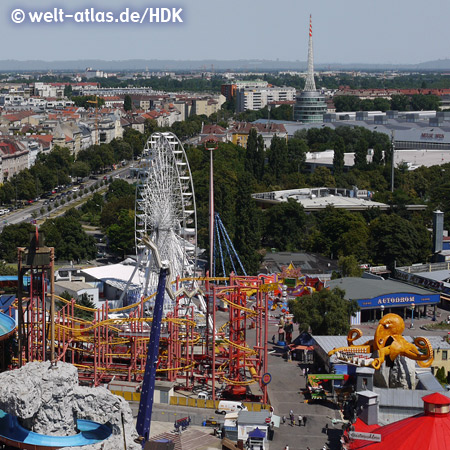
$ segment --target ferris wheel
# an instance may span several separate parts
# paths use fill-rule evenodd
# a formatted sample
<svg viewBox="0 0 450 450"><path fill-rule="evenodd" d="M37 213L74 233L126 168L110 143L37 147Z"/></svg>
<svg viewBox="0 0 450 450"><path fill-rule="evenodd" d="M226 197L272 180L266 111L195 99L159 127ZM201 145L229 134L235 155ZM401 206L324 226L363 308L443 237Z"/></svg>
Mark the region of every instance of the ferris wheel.
<svg viewBox="0 0 450 450"><path fill-rule="evenodd" d="M150 250L140 241L146 234L158 249L161 260L168 260L171 270L171 278L182 277L192 277L196 266L197 226L195 196L191 172L184 148L179 140L172 132L158 132L152 134L146 143L140 165L138 186L136 190L135 233L137 257L141 282L141 295L148 296L155 291L159 271Z"/></svg>

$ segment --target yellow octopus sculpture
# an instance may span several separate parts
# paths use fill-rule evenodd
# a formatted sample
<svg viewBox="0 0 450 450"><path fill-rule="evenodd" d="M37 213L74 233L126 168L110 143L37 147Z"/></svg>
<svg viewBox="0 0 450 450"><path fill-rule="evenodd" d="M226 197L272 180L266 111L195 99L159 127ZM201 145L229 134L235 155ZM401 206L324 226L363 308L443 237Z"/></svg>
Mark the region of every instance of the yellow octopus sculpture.
<svg viewBox="0 0 450 450"><path fill-rule="evenodd" d="M348 347L342 347L331 350L328 354L330 356L337 353L339 357L341 352L344 354L353 353L369 353L375 357L367 361L374 369L378 370L388 355L393 362L400 355L417 361L420 367L429 367L433 361L433 352L431 344L428 339L421 337L414 338L414 344L410 343L402 336L405 326L403 319L398 315L389 313L385 315L380 321L375 332L374 338L361 345L353 345L353 342L362 336L362 332L358 329L351 329L347 337Z"/></svg>

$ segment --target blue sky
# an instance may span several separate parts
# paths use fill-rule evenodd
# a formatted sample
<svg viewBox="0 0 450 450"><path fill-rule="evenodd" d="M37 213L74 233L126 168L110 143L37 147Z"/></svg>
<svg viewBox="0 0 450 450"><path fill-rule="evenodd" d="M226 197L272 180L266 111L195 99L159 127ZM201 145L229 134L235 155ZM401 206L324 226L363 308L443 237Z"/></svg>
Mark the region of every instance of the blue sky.
<svg viewBox="0 0 450 450"><path fill-rule="evenodd" d="M141 59L213 59L228 60L233 59L306 60L309 13L313 16L314 49L316 63L415 63L437 59L450 58L450 29L448 22L450 15L450 2L442 0L380 0L370 2L366 0L279 0L275 1L263 0L145 0L70 0L3 0L0 4L1 59L33 59L54 60L87 59L121 60L137 58ZM13 24L10 19L11 11L17 8L28 10L53 10L54 7L63 8L69 13L88 8L119 11L127 7L141 12L147 7L171 7L183 8L184 24L78 24L70 23L45 25Z"/></svg>

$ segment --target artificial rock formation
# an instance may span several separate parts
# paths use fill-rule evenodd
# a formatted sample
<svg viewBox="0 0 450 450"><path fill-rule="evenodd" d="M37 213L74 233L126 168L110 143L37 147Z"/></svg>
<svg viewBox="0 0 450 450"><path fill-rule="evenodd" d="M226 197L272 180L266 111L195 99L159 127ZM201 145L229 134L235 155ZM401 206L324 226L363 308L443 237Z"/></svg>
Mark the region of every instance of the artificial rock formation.
<svg viewBox="0 0 450 450"><path fill-rule="evenodd" d="M374 383L377 387L388 388L415 389L415 361L409 359L402 356L395 359L393 362L389 360L379 370L375 371L374 378Z"/></svg>
<svg viewBox="0 0 450 450"><path fill-rule="evenodd" d="M38 433L50 435L65 436L76 434L76 422L77 418L90 420L110 426L112 430L112 436L102 443L89 446L79 447L85 450L95 449L114 450L124 447L124 441L128 450L138 450L142 447L133 441L137 436L134 426L134 422L130 407L123 398L113 395L104 387L91 388L79 386L77 369L70 364L60 362L54 366L47 362L32 362L15 371L0 373L0 409L19 418L23 426ZM125 436L122 434L125 427Z"/></svg>

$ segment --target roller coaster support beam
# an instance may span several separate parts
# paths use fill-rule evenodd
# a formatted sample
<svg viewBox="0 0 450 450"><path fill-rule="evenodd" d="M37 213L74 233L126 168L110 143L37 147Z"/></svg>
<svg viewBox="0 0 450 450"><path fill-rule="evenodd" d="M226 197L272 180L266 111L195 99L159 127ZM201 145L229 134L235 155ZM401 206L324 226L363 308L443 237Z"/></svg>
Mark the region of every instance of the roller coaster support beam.
<svg viewBox="0 0 450 450"><path fill-rule="evenodd" d="M150 339L148 346L145 373L142 386L142 389L136 428L139 435L143 438L142 445L149 440L152 411L157 365L159 353L159 348L160 332L163 313L164 297L166 284L166 280L169 270L168 265L163 264L160 269L158 286L154 309L153 321L152 323Z"/></svg>

